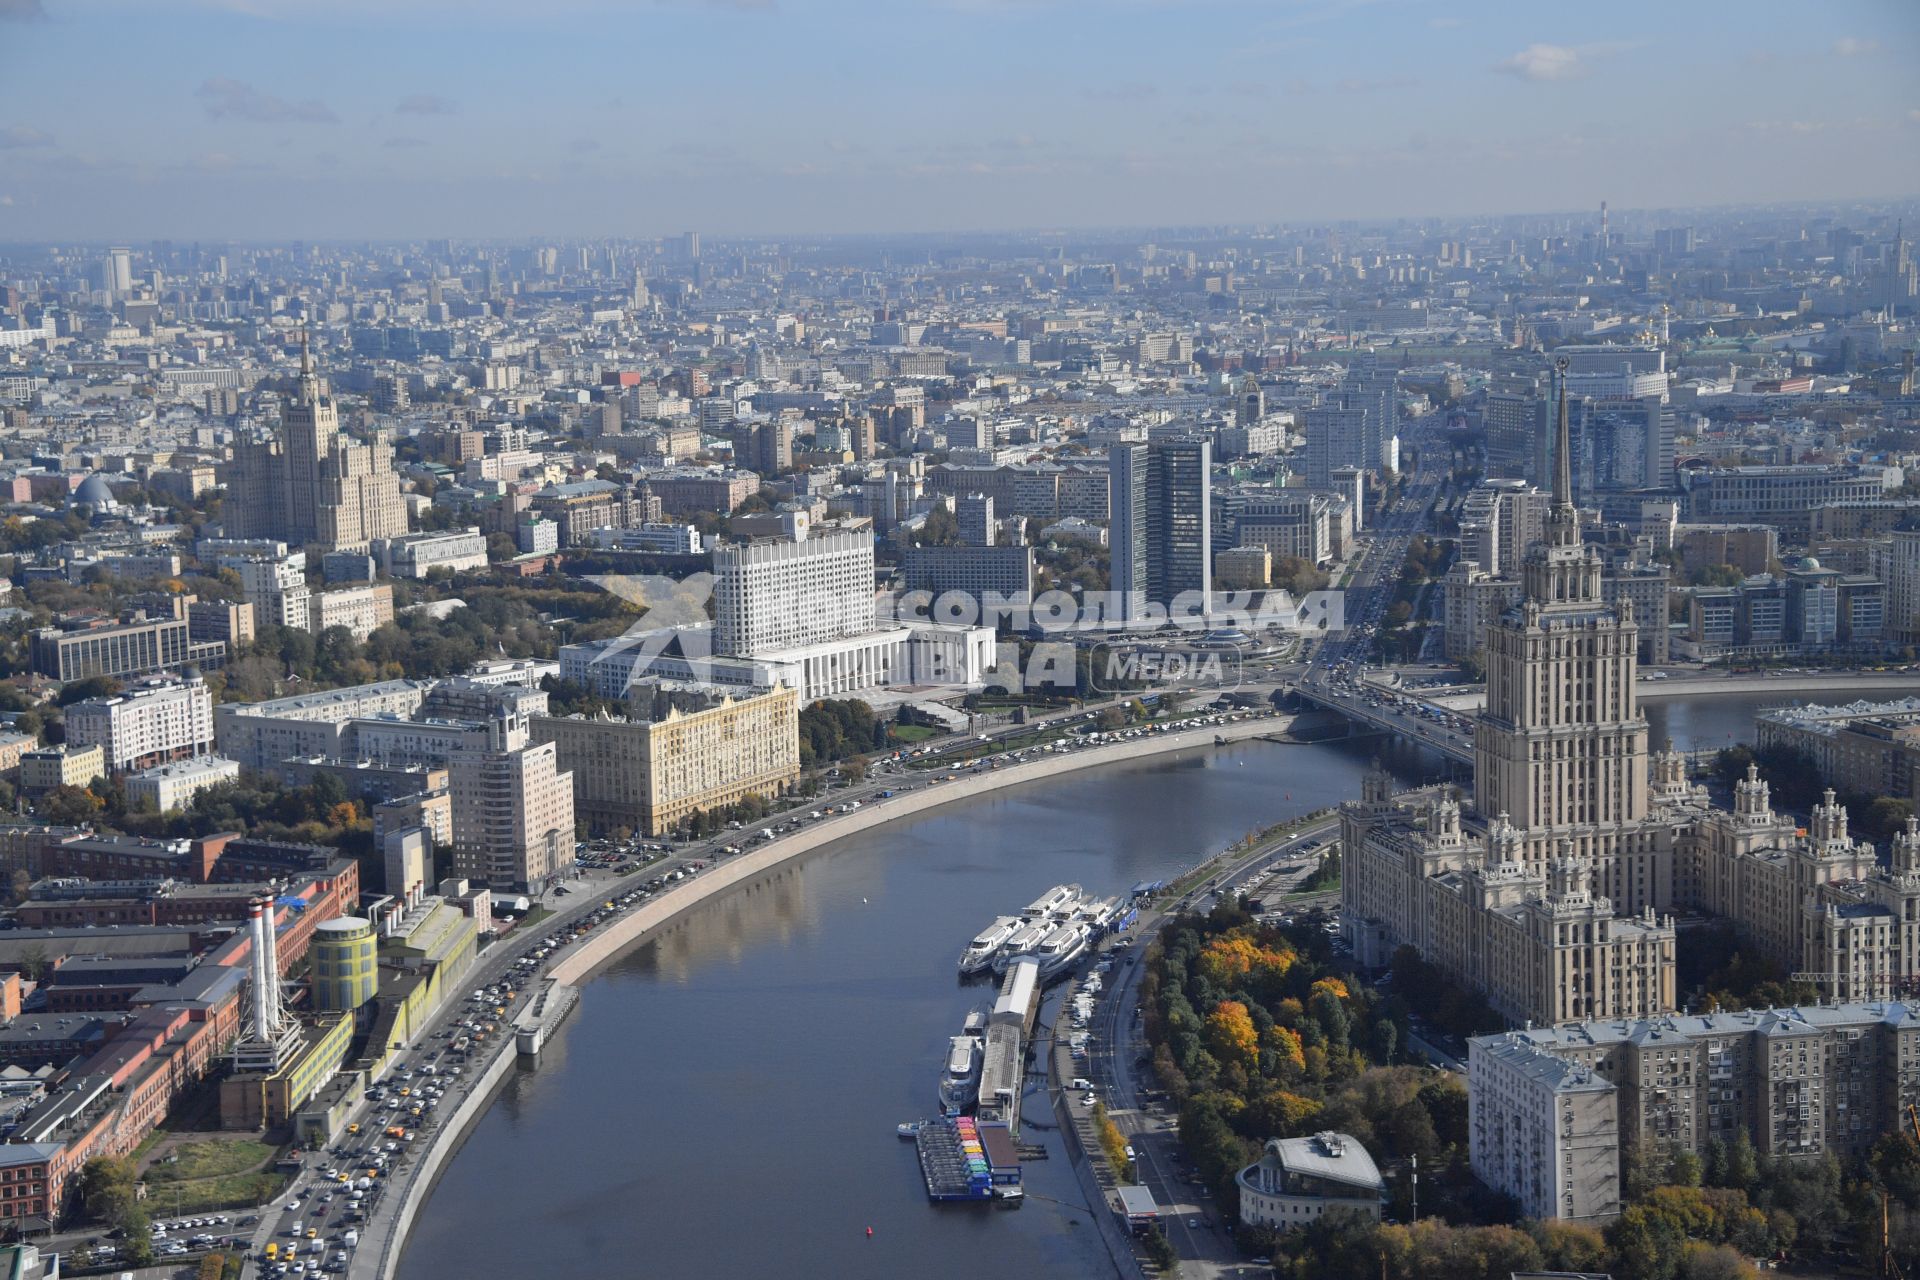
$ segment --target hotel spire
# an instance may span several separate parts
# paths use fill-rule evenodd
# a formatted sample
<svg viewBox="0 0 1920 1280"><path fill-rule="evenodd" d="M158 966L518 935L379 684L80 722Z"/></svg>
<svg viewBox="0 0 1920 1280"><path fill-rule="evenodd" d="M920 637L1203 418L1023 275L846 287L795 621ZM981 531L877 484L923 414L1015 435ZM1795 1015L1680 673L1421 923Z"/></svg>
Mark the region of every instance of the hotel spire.
<svg viewBox="0 0 1920 1280"><path fill-rule="evenodd" d="M301 403L311 405L317 402L319 395L318 381L313 368L310 349L309 331L303 327L300 332L301 354L301 364L299 380L299 398Z"/></svg>
<svg viewBox="0 0 1920 1280"><path fill-rule="evenodd" d="M1573 496L1569 415L1566 379L1569 363L1564 356L1556 362L1559 378L1555 432L1553 446L1554 456L1550 542L1558 546L1578 545L1580 541L1578 515Z"/></svg>

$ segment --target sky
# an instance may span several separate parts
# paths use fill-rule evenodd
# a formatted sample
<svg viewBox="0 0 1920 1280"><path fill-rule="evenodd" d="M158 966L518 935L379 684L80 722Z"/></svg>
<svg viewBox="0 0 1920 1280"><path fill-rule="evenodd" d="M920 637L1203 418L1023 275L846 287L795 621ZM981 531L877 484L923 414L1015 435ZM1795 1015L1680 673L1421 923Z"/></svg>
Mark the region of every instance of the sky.
<svg viewBox="0 0 1920 1280"><path fill-rule="evenodd" d="M653 237L692 228L715 236L1277 223L1591 209L1605 198L1615 210L1914 196L1920 182L1920 0L1618 0L1581 4L1532 0L344 0L0 0L0 241Z"/></svg>

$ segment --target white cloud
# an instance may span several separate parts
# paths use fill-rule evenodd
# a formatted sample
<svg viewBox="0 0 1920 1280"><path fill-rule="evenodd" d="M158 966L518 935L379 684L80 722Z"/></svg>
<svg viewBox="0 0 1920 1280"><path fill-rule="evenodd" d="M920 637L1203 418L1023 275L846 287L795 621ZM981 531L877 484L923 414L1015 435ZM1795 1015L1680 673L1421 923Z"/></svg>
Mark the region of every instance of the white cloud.
<svg viewBox="0 0 1920 1280"><path fill-rule="evenodd" d="M1640 48L1644 41L1606 41L1573 46L1535 43L1495 65L1493 70L1535 81L1556 81L1578 79L1589 73L1591 60Z"/></svg>
<svg viewBox="0 0 1920 1280"><path fill-rule="evenodd" d="M1573 79L1585 73L1579 54L1573 47L1536 43L1497 64L1495 69L1530 80L1543 81Z"/></svg>
<svg viewBox="0 0 1920 1280"><path fill-rule="evenodd" d="M1835 41L1832 50L1835 55L1843 57L1850 57L1870 55L1878 52L1880 47L1877 41L1852 37L1843 37Z"/></svg>

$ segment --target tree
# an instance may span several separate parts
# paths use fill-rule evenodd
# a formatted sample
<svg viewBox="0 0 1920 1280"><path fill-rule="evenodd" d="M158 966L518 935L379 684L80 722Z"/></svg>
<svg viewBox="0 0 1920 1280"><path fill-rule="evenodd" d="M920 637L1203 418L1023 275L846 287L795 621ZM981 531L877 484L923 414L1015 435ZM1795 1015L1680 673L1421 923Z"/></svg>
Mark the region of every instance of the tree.
<svg viewBox="0 0 1920 1280"><path fill-rule="evenodd" d="M1690 1150L1682 1148L1676 1151L1673 1157L1669 1175L1676 1184L1688 1187L1698 1187L1702 1184L1704 1168L1701 1158Z"/></svg>
<svg viewBox="0 0 1920 1280"><path fill-rule="evenodd" d="M51 965L51 960L44 946L36 942L25 948L19 958L20 971L27 980L36 983L43 981Z"/></svg>
<svg viewBox="0 0 1920 1280"><path fill-rule="evenodd" d="M1686 1241L1679 1226L1670 1218L1642 1205L1632 1205L1607 1228L1606 1235L1614 1260L1614 1270L1639 1280L1675 1280L1681 1253Z"/></svg>
<svg viewBox="0 0 1920 1280"><path fill-rule="evenodd" d="M1208 1017L1206 1023L1208 1044L1217 1059L1223 1063L1237 1063L1250 1070L1257 1066L1259 1053L1259 1037L1245 1004L1235 1001L1222 1001Z"/></svg>
<svg viewBox="0 0 1920 1280"><path fill-rule="evenodd" d="M1322 990L1313 994L1309 1001L1309 1008L1333 1049L1343 1049L1347 1047L1350 1028L1350 1021L1340 998L1329 991Z"/></svg>
<svg viewBox="0 0 1920 1280"><path fill-rule="evenodd" d="M95 676L65 684L56 699L57 705L63 708L87 699L110 697L119 693L122 688L121 682L109 676Z"/></svg>
<svg viewBox="0 0 1920 1280"><path fill-rule="evenodd" d="M1718 565L1704 566L1692 574L1689 580L1691 585L1710 587L1730 587L1737 586L1745 580L1747 575L1735 566L1723 563Z"/></svg>
<svg viewBox="0 0 1920 1280"><path fill-rule="evenodd" d="M79 1190L83 1206L88 1215L98 1221L120 1226L125 1218L136 1206L134 1169L130 1161L122 1158L96 1157L83 1164L79 1184Z"/></svg>
<svg viewBox="0 0 1920 1280"><path fill-rule="evenodd" d="M1321 1103L1285 1090L1272 1090L1261 1095L1249 1108L1245 1118L1247 1127L1257 1135L1272 1137L1294 1136L1308 1132L1324 1109Z"/></svg>
<svg viewBox="0 0 1920 1280"><path fill-rule="evenodd" d="M1709 1137L1706 1146L1706 1153L1702 1170L1702 1180L1705 1185L1720 1186L1727 1186L1728 1148L1724 1140L1716 1134Z"/></svg>
<svg viewBox="0 0 1920 1280"><path fill-rule="evenodd" d="M1143 1249L1152 1265L1163 1271L1171 1271L1178 1265L1178 1256L1163 1230L1155 1227L1144 1234L1141 1239Z"/></svg>
<svg viewBox="0 0 1920 1280"><path fill-rule="evenodd" d="M1271 1056L1274 1073L1284 1080L1297 1081L1305 1072L1305 1060L1302 1042L1297 1032L1277 1024L1268 1028L1261 1036L1262 1047L1266 1054Z"/></svg>
<svg viewBox="0 0 1920 1280"><path fill-rule="evenodd" d="M1606 1271L1607 1251L1605 1238L1598 1229L1586 1225L1558 1220L1545 1220L1531 1224L1530 1229L1543 1254L1543 1265L1554 1270L1595 1273Z"/></svg>
<svg viewBox="0 0 1920 1280"><path fill-rule="evenodd" d="M1754 1273L1753 1265L1749 1259L1728 1246L1688 1240L1683 1247L1678 1266L1679 1280L1750 1280Z"/></svg>
<svg viewBox="0 0 1920 1280"><path fill-rule="evenodd" d="M1750 1138L1744 1128L1737 1129L1734 1139L1729 1148L1727 1164L1727 1185L1745 1190L1751 1190L1759 1181L1759 1169L1758 1156Z"/></svg>
<svg viewBox="0 0 1920 1280"><path fill-rule="evenodd" d="M1855 828L1860 834L1877 842L1884 842L1903 830L1915 811L1913 801L1902 798L1883 796L1869 800L1854 823Z"/></svg>
<svg viewBox="0 0 1920 1280"><path fill-rule="evenodd" d="M62 784L50 790L40 803L40 812L50 824L62 826L80 826L93 824L105 808L100 798L88 789L68 784Z"/></svg>
<svg viewBox="0 0 1920 1280"><path fill-rule="evenodd" d="M1398 1028L1394 1022L1386 1018L1381 1018L1374 1023L1370 1039L1370 1045L1374 1061L1381 1065L1390 1065L1393 1061L1397 1045Z"/></svg>
<svg viewBox="0 0 1920 1280"><path fill-rule="evenodd" d="M1463 680L1473 684L1484 681L1486 677L1486 670L1483 649L1477 648L1457 661L1457 667Z"/></svg>

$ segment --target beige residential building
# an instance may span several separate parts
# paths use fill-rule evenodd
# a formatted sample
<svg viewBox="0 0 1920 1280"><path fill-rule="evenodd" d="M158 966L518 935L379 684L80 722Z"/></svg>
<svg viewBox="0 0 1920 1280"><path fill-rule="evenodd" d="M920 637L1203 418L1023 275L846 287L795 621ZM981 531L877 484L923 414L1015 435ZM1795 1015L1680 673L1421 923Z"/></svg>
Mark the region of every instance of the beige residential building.
<svg viewBox="0 0 1920 1280"><path fill-rule="evenodd" d="M1823 780L1841 792L1920 800L1920 696L1881 703L1858 702L1845 706L1793 706L1766 710L1756 717L1757 746L1761 748L1784 746L1805 752L1813 761Z"/></svg>
<svg viewBox="0 0 1920 1280"><path fill-rule="evenodd" d="M1469 1044L1470 1151L1475 1174L1491 1186L1515 1195L1528 1217L1599 1218L1618 1211L1620 1157L1626 1150L1664 1148L1703 1154L1713 1140L1730 1143L1744 1131L1762 1157L1858 1156L1902 1122L1907 1106L1920 1104L1920 1015L1903 1002L1879 1001L1566 1024L1474 1038Z"/></svg>
<svg viewBox="0 0 1920 1280"><path fill-rule="evenodd" d="M335 626L345 627L356 639L365 640L378 627L392 621L394 616L393 590L390 584L371 583L317 592L310 597L312 631L318 635Z"/></svg>
<svg viewBox="0 0 1920 1280"><path fill-rule="evenodd" d="M1885 585L1885 634L1888 641L1898 644L1913 644L1920 641L1920 529L1912 530L1894 530L1882 541L1872 542L1869 552L1872 575Z"/></svg>
<svg viewBox="0 0 1920 1280"><path fill-rule="evenodd" d="M457 752L449 764L454 876L488 884L495 890L536 891L573 863L575 839L573 776L558 767L558 752L552 743L508 744L498 720L489 726L496 731L487 746Z"/></svg>
<svg viewBox="0 0 1920 1280"><path fill-rule="evenodd" d="M239 767L236 762L213 756L204 757L157 765L130 775L126 778L126 790L130 807L151 807L154 812L165 813L185 807L198 792L238 779Z"/></svg>
<svg viewBox="0 0 1920 1280"><path fill-rule="evenodd" d="M425 828L435 846L450 846L453 838L452 799L446 784L447 773L435 770L438 784L416 794L398 797L375 804L371 812L375 847L384 847L385 837L394 832L415 827Z"/></svg>
<svg viewBox="0 0 1920 1280"><path fill-rule="evenodd" d="M76 748L61 744L25 752L21 758L21 789L28 794L41 794L63 785L85 786L93 780L106 774L105 751L98 745Z"/></svg>
<svg viewBox="0 0 1920 1280"><path fill-rule="evenodd" d="M255 611L252 602L194 601L187 608L190 640L223 642L231 649L254 640L255 634Z"/></svg>
<svg viewBox="0 0 1920 1280"><path fill-rule="evenodd" d="M104 749L108 768L117 771L142 769L176 760L203 755L214 749L213 697L204 682L196 676L183 680L156 678L131 687L117 695L80 701L66 709L67 742L75 748L98 744Z"/></svg>
<svg viewBox="0 0 1920 1280"><path fill-rule="evenodd" d="M1621 1210L1617 1089L1585 1063L1546 1052L1522 1040L1491 1036L1469 1042L1470 1153L1475 1174L1486 1184L1514 1196L1524 1217L1593 1221L1610 1219Z"/></svg>
<svg viewBox="0 0 1920 1280"><path fill-rule="evenodd" d="M723 697L710 705L684 710L674 706L654 721L575 717L535 717L531 723L532 740L557 745L561 767L573 773L577 815L598 833L624 827L653 836L664 833L701 811L729 806L750 795L778 795L798 777L797 691L781 686L765 693Z"/></svg>
<svg viewBox="0 0 1920 1280"><path fill-rule="evenodd" d="M20 767L21 761L25 753L36 748L39 741L35 735L0 730L0 773L10 772Z"/></svg>
<svg viewBox="0 0 1920 1280"><path fill-rule="evenodd" d="M296 695L258 703L223 703L215 708L215 733L220 754L236 760L246 768L267 769L289 759L335 755L349 722L361 718L409 719L419 711L431 686L431 681L394 680Z"/></svg>

